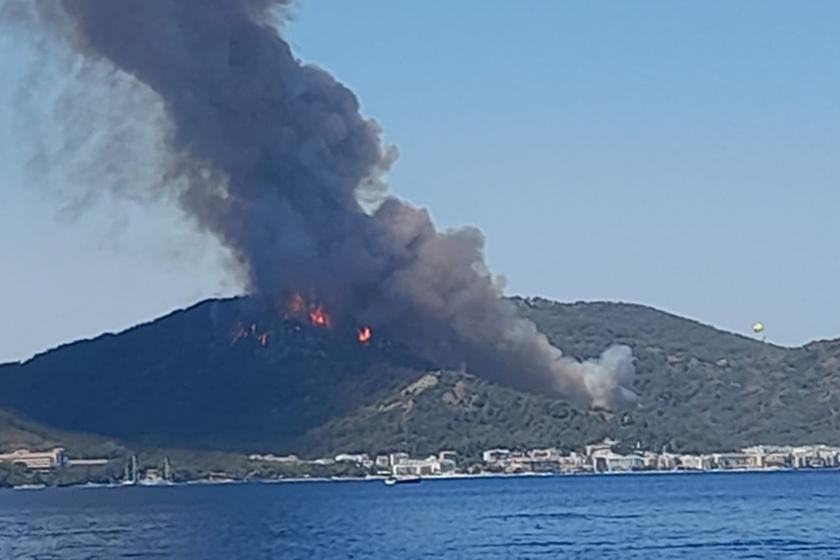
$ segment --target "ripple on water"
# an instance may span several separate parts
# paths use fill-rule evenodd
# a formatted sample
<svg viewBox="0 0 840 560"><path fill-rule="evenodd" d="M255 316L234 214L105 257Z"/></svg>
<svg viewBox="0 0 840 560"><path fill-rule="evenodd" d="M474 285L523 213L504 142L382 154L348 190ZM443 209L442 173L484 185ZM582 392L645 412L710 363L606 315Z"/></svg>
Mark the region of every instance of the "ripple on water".
<svg viewBox="0 0 840 560"><path fill-rule="evenodd" d="M804 557L822 559L836 558L840 540L834 536L840 513L840 473L800 473L776 474L753 473L729 476L658 477L654 476L598 477L564 477L431 481L408 488L389 489L378 483L320 483L289 485L231 485L223 488L179 487L160 492L86 489L30 493L0 492L0 559L86 560L92 558L196 558L212 560L235 558L389 558L496 559L543 557L619 557L627 559L670 558L676 559Z"/></svg>

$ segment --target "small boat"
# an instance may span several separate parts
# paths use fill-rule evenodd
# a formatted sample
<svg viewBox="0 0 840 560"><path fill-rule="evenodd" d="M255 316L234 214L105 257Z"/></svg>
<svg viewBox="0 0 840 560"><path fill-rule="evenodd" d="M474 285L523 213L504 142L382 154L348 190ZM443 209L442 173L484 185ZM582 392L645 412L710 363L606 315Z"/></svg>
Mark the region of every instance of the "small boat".
<svg viewBox="0 0 840 560"><path fill-rule="evenodd" d="M421 477L417 476L404 476L398 477L392 476L385 479L384 482L387 486L393 486L399 484L418 483L421 481Z"/></svg>
<svg viewBox="0 0 840 560"><path fill-rule="evenodd" d="M139 485L144 486L170 486L174 485L171 479L171 468L169 462L168 457L165 457L164 460L162 472L155 468L147 469L138 482Z"/></svg>
<svg viewBox="0 0 840 560"><path fill-rule="evenodd" d="M147 476L140 479L138 483L141 486L145 486L149 487L154 486L172 486L175 484L161 477Z"/></svg>
<svg viewBox="0 0 840 560"><path fill-rule="evenodd" d="M42 490L46 488L46 485L42 484L22 484L20 485L13 486L13 490Z"/></svg>

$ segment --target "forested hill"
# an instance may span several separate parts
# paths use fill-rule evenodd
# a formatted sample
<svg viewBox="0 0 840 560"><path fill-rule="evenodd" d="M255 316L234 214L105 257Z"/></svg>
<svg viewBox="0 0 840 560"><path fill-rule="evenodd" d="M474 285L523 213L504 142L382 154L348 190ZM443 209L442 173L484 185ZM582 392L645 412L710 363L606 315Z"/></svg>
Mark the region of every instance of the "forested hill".
<svg viewBox="0 0 840 560"><path fill-rule="evenodd" d="M513 299L514 303L569 355L581 358L596 356L612 343L628 344L637 356L636 405L623 411L581 410L560 399L524 393L455 372L437 372L435 365L415 356L380 333L371 344L359 345L352 330L322 329L264 313L247 298L207 301L121 333L65 345L22 364L0 367L0 407L17 417L52 430L99 435L134 446L159 446L244 451L294 452L305 455L357 450L370 452L403 449L418 453L451 447L471 454L494 445L517 447L547 445L575 448L606 436L650 449L706 451L735 448L756 443L840 443L840 341L821 342L794 349L781 348L639 305L612 303L561 303L540 299Z"/></svg>

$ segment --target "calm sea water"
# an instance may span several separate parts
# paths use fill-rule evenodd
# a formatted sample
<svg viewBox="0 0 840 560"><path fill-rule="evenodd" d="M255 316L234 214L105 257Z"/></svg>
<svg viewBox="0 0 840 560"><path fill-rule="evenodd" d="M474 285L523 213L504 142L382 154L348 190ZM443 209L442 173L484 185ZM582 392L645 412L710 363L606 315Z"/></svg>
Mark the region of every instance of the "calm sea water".
<svg viewBox="0 0 840 560"><path fill-rule="evenodd" d="M507 559L512 558L810 558L840 558L840 472L788 473L586 476L433 481L387 488L380 482L339 482L107 489L52 489L37 491L0 491L0 559L95 559L140 558L226 559L451 558Z"/></svg>

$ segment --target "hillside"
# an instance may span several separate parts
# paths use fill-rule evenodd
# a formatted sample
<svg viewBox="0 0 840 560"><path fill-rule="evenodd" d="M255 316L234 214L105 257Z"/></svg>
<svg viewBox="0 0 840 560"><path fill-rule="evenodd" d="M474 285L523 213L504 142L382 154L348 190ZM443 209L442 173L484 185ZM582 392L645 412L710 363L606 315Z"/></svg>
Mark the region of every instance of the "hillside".
<svg viewBox="0 0 840 560"><path fill-rule="evenodd" d="M235 450L272 449L305 450L307 443L297 441L307 430L350 411L370 397L404 379L411 379L414 373L403 373L405 368L429 366L382 342L360 347L353 333L317 328L265 314L247 299L206 301L119 334L69 344L40 355L19 366L0 369L0 405L41 423L71 431L104 435L144 447L164 446Z"/></svg>
<svg viewBox="0 0 840 560"><path fill-rule="evenodd" d="M89 435L65 431L45 426L11 413L5 410L0 410L0 454L23 448L28 449L48 449L56 447L64 447L71 457L114 457L124 453L124 448L114 441L100 436Z"/></svg>
<svg viewBox="0 0 840 560"><path fill-rule="evenodd" d="M455 372L441 372L388 340L387 333L379 333L371 344L359 345L352 331L319 328L264 313L247 298L208 301L121 333L66 345L21 364L0 368L0 406L50 428L100 435L135 446L234 451L269 451L316 455L340 451L378 451L405 449L419 454L447 447L472 455L490 446L522 447L552 445L573 449L610 435L627 446L692 451L731 449L754 443L840 443L840 342L821 342L794 349L781 348L638 305L611 303L559 303L541 299L513 300L566 353L581 358L595 356L612 343L628 344L637 356L636 405L623 411L580 410L561 399L524 393Z"/></svg>
<svg viewBox="0 0 840 560"><path fill-rule="evenodd" d="M637 357L637 377L635 388L640 397L637 408L625 413L612 431L624 441L638 440L646 447L696 450L731 449L758 442L789 443L820 442L840 443L840 342L819 342L802 348L786 349L723 331L639 305L608 303L563 304L540 299L516 300L523 313L533 319L556 344L575 355L588 355L609 340L629 345Z"/></svg>

